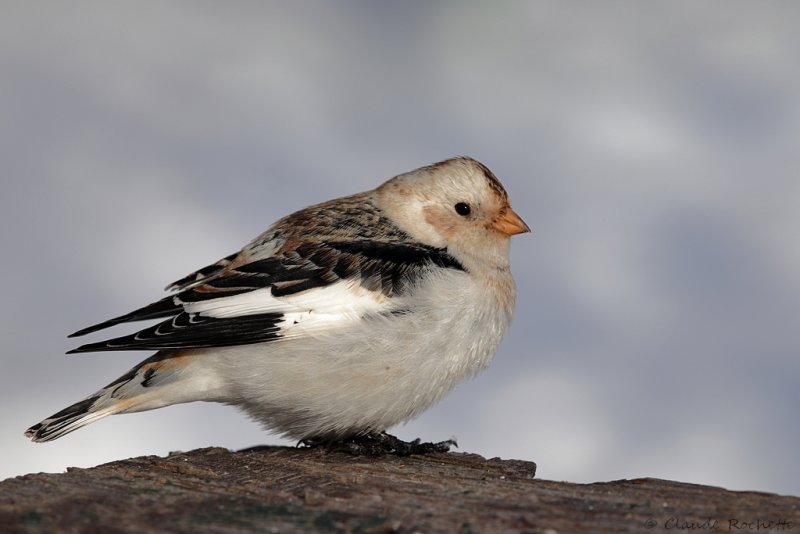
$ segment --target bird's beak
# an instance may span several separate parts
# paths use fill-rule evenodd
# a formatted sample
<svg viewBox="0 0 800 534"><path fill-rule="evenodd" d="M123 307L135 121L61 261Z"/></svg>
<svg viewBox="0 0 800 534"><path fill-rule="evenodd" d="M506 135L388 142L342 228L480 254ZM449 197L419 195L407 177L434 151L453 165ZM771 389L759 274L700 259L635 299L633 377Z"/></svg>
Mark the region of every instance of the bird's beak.
<svg viewBox="0 0 800 534"><path fill-rule="evenodd" d="M506 236L510 236L531 231L528 225L510 208L508 208L492 224L493 228Z"/></svg>

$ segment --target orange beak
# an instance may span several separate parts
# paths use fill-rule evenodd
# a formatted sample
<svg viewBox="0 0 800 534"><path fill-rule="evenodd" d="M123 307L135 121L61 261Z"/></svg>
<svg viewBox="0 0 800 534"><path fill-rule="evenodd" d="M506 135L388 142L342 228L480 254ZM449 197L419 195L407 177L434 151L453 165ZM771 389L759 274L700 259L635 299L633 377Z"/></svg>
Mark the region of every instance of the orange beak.
<svg viewBox="0 0 800 534"><path fill-rule="evenodd" d="M491 225L494 229L507 236L510 236L531 231L528 225L509 207Z"/></svg>

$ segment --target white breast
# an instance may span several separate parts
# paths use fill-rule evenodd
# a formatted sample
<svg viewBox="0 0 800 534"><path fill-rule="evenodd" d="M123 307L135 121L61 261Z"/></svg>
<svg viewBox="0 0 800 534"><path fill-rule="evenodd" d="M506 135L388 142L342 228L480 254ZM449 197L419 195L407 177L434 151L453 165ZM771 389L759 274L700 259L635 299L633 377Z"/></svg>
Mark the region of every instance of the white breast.
<svg viewBox="0 0 800 534"><path fill-rule="evenodd" d="M230 403L240 405L256 419L292 438L319 437L338 437L356 432L380 431L413 418L439 400L460 381L475 374L489 364L511 318L513 300L497 298L486 281L476 281L464 272L448 270L428 278L405 303L405 308L388 315L368 313L342 327L314 331L314 335L300 335L279 341L254 345L209 349L204 356L228 384Z"/></svg>

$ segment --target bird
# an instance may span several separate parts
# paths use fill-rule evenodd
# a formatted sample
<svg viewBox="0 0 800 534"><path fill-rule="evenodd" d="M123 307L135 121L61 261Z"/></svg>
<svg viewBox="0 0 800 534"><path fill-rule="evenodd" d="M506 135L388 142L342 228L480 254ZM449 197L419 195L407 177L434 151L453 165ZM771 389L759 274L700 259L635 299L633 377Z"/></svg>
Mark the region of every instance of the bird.
<svg viewBox="0 0 800 534"><path fill-rule="evenodd" d="M51 441L106 416L150 410L180 403L207 401L237 406L263 427L307 446L340 446L351 452L381 451L402 454L448 450L453 440L436 443L405 442L387 433L390 428L419 416L458 384L489 366L512 319L517 291L509 265L510 237L531 230L512 208L506 190L485 164L462 155L395 176L372 190L319 203L283 217L239 251L183 277L165 288L172 293L151 304L72 333L69 337L82 336L123 323L158 319L162 320L132 334L82 345L68 352L147 350L157 352L100 390L30 427L25 434L34 442Z"/></svg>

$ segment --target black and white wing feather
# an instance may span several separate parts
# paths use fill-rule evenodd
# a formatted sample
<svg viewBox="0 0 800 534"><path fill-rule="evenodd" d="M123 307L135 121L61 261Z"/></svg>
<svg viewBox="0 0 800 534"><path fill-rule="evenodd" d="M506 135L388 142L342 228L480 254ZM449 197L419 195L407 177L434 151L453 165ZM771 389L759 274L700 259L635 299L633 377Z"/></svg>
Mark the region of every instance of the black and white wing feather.
<svg viewBox="0 0 800 534"><path fill-rule="evenodd" d="M126 322L160 318L169 319L134 334L81 346L69 353L123 350L154 350L239 345L271 341L291 336L293 328L304 320L313 327L327 328L371 314L385 314L394 311L393 297L402 297L422 277L432 269L465 269L445 251L405 240L337 239L331 239L288 246L286 239L273 248L274 253L266 257L255 255L251 246L170 285L178 292L145 307L76 332L69 337L79 336ZM313 311L315 320L308 319Z"/></svg>

